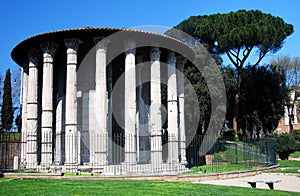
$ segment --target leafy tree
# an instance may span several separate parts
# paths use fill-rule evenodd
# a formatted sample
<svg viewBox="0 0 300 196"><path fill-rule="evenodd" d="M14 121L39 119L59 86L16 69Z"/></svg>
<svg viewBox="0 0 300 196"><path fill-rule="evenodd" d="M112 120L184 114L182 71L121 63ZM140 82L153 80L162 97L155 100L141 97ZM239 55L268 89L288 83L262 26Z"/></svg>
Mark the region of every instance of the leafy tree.
<svg viewBox="0 0 300 196"><path fill-rule="evenodd" d="M277 137L276 138L276 142L277 152L281 160L286 160L288 159L289 155L297 150L297 146L296 141L294 137L286 133L275 136Z"/></svg>
<svg viewBox="0 0 300 196"><path fill-rule="evenodd" d="M263 130L265 134L272 133L277 126L280 120L284 114L284 104L288 98L288 90L286 84L285 76L282 70L266 67L248 66L243 69L243 73L244 79L242 84L240 108L239 118L240 120L240 125L245 135L247 129L252 137L253 130Z"/></svg>
<svg viewBox="0 0 300 196"><path fill-rule="evenodd" d="M274 53L281 48L282 45L285 38L293 33L293 26L284 22L281 18L273 16L270 14L265 14L258 10L251 10L249 11L243 10L236 11L225 14L215 14L208 16L193 16L188 19L181 22L175 28L179 29L191 35L204 44L211 54L226 54L237 70L238 77L236 89L233 125L234 130L237 131L238 127L238 117L241 87L242 81L242 71L245 64L252 52L256 50L258 54L257 59L254 65L258 65L268 52Z"/></svg>
<svg viewBox="0 0 300 196"><path fill-rule="evenodd" d="M277 69L283 70L286 76L286 83L290 91L290 94L289 98L285 104L287 108L287 114L289 118L290 135L291 134L292 135L294 127L293 124L294 118L296 114L295 115L295 110L297 99L300 95L300 58L298 57L293 58L293 59L288 56L280 56L271 60L271 66Z"/></svg>
<svg viewBox="0 0 300 196"><path fill-rule="evenodd" d="M5 130L9 130L12 128L13 118L12 98L11 83L11 75L10 70L9 68L6 72L5 80L4 81L4 85L3 102L1 114L1 118L3 126L3 127Z"/></svg>
<svg viewBox="0 0 300 196"><path fill-rule="evenodd" d="M187 130L197 130L197 133L201 134L205 132L206 129L209 122L211 112L210 111L211 101L209 93L209 90L204 78L197 68L190 63L184 68L184 73L189 82L185 81L185 110L190 112L186 112L185 115ZM191 125L195 125L198 127L191 127ZM199 124L195 124L196 121L199 121ZM194 96L195 93L197 97Z"/></svg>

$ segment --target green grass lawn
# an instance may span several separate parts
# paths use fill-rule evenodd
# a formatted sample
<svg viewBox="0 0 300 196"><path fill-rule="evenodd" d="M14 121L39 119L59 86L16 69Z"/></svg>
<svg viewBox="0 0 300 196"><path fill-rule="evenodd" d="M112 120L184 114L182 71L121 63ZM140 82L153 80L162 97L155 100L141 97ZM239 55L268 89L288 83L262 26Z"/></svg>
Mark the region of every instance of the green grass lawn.
<svg viewBox="0 0 300 196"><path fill-rule="evenodd" d="M253 169L262 168L262 166L253 166L242 164L226 164L222 165L206 165L194 167L191 168L191 172L182 175L199 174L203 174L218 173L225 172L240 171Z"/></svg>
<svg viewBox="0 0 300 196"><path fill-rule="evenodd" d="M277 162L281 165L279 166L283 168L292 167L300 167L300 161L294 160L280 160Z"/></svg>
<svg viewBox="0 0 300 196"><path fill-rule="evenodd" d="M290 154L291 157L300 157L300 151L296 151L296 152Z"/></svg>
<svg viewBox="0 0 300 196"><path fill-rule="evenodd" d="M279 160L278 163L280 164L280 168L281 169L272 171L269 173L283 173L294 174L292 173L296 174L300 174L298 171L299 169L300 171L300 161L294 160Z"/></svg>
<svg viewBox="0 0 300 196"><path fill-rule="evenodd" d="M20 195L56 195L54 196L63 195L183 195L181 196L189 195L244 195L295 195L295 193L274 190L254 189L249 188L229 187L219 186L177 182L141 181L131 181L125 180L121 181L113 180L72 180L40 179L12 179L2 178L0 181L0 195L4 195L8 196L11 195L15 196Z"/></svg>
<svg viewBox="0 0 300 196"><path fill-rule="evenodd" d="M219 162L226 162L235 163L239 161L239 160L243 160L244 156L242 155L244 155L242 151L233 149L231 148L227 148L223 151L221 151L214 154L214 161Z"/></svg>
<svg viewBox="0 0 300 196"><path fill-rule="evenodd" d="M260 157L258 153L257 155L257 152L249 152L232 148L228 147L224 147L226 148L222 151L221 151L214 153L214 162L228 162L233 164L240 163L241 163L245 161L260 162L265 162L264 158L263 160L261 155Z"/></svg>
<svg viewBox="0 0 300 196"><path fill-rule="evenodd" d="M255 166L254 163L255 162L259 161L260 157L257 153L244 151L228 147L224 147L224 149L214 153L212 156L213 156L213 164L209 164L200 166L192 167L190 172L186 174L182 174L184 175L197 174L201 173L205 174L216 173L226 172L237 171L248 170L260 168L263 166ZM262 162L265 161L264 159Z"/></svg>

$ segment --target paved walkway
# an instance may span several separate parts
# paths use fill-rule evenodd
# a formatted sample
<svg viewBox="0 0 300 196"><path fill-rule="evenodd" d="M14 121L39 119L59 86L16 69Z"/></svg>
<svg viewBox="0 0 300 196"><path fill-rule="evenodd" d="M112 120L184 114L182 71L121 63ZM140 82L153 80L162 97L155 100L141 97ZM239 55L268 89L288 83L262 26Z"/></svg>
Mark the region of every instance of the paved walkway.
<svg viewBox="0 0 300 196"><path fill-rule="evenodd" d="M289 157L289 160L295 160L300 161L300 157Z"/></svg>
<svg viewBox="0 0 300 196"><path fill-rule="evenodd" d="M246 180L280 180L282 181L278 183L274 183L274 189L277 190L289 191L296 192L300 192L300 175L290 174L289 175L285 174L268 173L264 173L254 176L246 177L242 178L238 178L222 180L214 180L197 182L197 183L206 184L220 185L225 186L229 186L246 187L251 188L250 184L244 181ZM258 188L265 189L269 189L268 185L264 183L257 183L256 187Z"/></svg>

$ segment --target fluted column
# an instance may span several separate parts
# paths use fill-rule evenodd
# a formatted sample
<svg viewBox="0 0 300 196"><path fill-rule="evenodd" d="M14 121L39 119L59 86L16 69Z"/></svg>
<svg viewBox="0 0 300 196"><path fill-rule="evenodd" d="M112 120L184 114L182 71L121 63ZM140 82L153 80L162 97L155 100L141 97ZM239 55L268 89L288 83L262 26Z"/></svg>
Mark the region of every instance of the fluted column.
<svg viewBox="0 0 300 196"><path fill-rule="evenodd" d="M125 117L124 115L125 121L125 162L128 163L132 163L132 164L136 163L136 107L136 85L135 62L135 53L136 51L135 46L135 42L131 41L128 41L125 45L126 49L125 54L125 88L124 97L125 107L124 105L125 113Z"/></svg>
<svg viewBox="0 0 300 196"><path fill-rule="evenodd" d="M29 71L28 80L27 101L27 147L26 168L29 169L35 169L37 164L37 140L38 118L38 100L37 102L38 96L38 55L36 50L31 50L29 54Z"/></svg>
<svg viewBox="0 0 300 196"><path fill-rule="evenodd" d="M107 165L107 135L108 137L107 130L107 126L108 104L108 97L107 84L106 67L107 69L106 61L106 57L108 40L100 37L96 37L94 41L95 41L96 45L96 60L95 85L96 83L95 90L95 113L97 121L96 127L99 129L94 133L94 137L91 141L91 146L94 149L90 149L91 155L91 163L95 165Z"/></svg>
<svg viewBox="0 0 300 196"><path fill-rule="evenodd" d="M162 128L161 109L161 86L160 65L160 51L158 47L153 47L150 53L151 63L150 89L151 104L150 109L150 123L151 145L151 162L152 164L157 163L161 163L162 161L162 149L161 132Z"/></svg>
<svg viewBox="0 0 300 196"><path fill-rule="evenodd" d="M28 64L25 64L23 67L22 86L22 138L21 143L21 159L20 164L21 162L21 168L27 167L26 166L27 146L27 107L27 99L28 93L27 95L28 89L28 79L29 75L28 71Z"/></svg>
<svg viewBox="0 0 300 196"><path fill-rule="evenodd" d="M180 149L179 156L180 156L179 159L182 164L186 164L187 163L186 156L186 143L185 126L184 107L184 65L186 61L186 60L184 57L180 56L181 57L177 57L177 82L178 102L178 114L179 142L179 151Z"/></svg>
<svg viewBox="0 0 300 196"><path fill-rule="evenodd" d="M112 117L113 103L112 95L113 79L112 77L113 73L112 64L109 64L108 69L108 86L107 84L108 88L108 110L107 125L108 143L108 147L107 152L108 150L108 155L107 160L108 158L108 162L110 165L113 161L113 153L112 144L113 146L112 139L113 137L112 132L112 123L113 115Z"/></svg>
<svg viewBox="0 0 300 196"><path fill-rule="evenodd" d="M42 110L41 133L41 165L47 167L51 165L53 161L52 142L53 144L53 58L56 47L53 43L48 42L41 44L41 48L43 52L43 75L42 98Z"/></svg>
<svg viewBox="0 0 300 196"><path fill-rule="evenodd" d="M65 165L78 164L78 144L77 139L78 141L77 124L77 87L76 89L77 83L77 75L76 71L77 63L77 52L79 43L79 39L71 38L65 40L65 45L67 49L67 65L66 88L66 98L65 121Z"/></svg>
<svg viewBox="0 0 300 196"><path fill-rule="evenodd" d="M149 64L143 61L143 55L136 56L136 62L137 66L136 66L137 94L137 99L136 101L137 105L136 122L137 144L137 161L142 164L149 163L151 159L151 153L150 148L151 150L150 137L150 129L149 124L150 120L149 116L150 112L150 95L147 91L148 87L148 83L144 83L149 81L148 76L150 79L150 68Z"/></svg>
<svg viewBox="0 0 300 196"><path fill-rule="evenodd" d="M65 131L64 132L65 124L65 97L61 97L58 101L57 99L56 112L56 120L55 125L56 123L55 138L55 158L55 163L56 165L60 165L64 163L65 147L65 135L64 137Z"/></svg>
<svg viewBox="0 0 300 196"><path fill-rule="evenodd" d="M167 59L168 67L168 86L167 93L168 115L168 138L169 136L168 145L168 162L171 163L177 163L178 161L178 124L177 122L178 118L177 97L177 88L176 67L176 60L175 53L171 50L168 54L168 61Z"/></svg>

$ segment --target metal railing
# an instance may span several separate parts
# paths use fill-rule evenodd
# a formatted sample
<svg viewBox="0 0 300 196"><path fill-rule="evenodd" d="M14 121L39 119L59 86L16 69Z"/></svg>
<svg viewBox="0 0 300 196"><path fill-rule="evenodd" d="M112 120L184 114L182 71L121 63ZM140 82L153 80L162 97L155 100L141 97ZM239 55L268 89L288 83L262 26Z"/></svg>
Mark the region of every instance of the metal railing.
<svg viewBox="0 0 300 196"><path fill-rule="evenodd" d="M81 133L71 136L60 136L65 139L61 141L60 149L57 149L54 139L51 164L47 168L54 166L60 167L67 172L72 172L96 170L100 170L105 175L151 174L164 173L162 174L188 172L197 167L215 172L222 172L224 168L234 165L239 169L252 169L261 166L273 165L277 163L275 141L271 138L265 138L258 141L255 140L233 141L227 138L218 138L217 140L212 138L205 138L207 146L212 146L204 155L200 149L203 144L204 136L195 136L191 138L185 138L190 143L186 143L186 162L180 162L177 137L165 135L159 136L144 136L126 135L122 133L109 136L105 134L95 134ZM14 165L14 157L17 156L21 159L21 146L20 134L16 133L0 133L0 170L12 170ZM66 165L66 159L70 159L70 155L75 163ZM170 158L175 152L178 156L178 162ZM39 162L36 168L29 169L46 169ZM159 144L160 147L155 147L156 151L152 150L153 146ZM43 153L40 149L36 152ZM39 153L38 160L42 157ZM37 147L43 146L38 144Z"/></svg>

